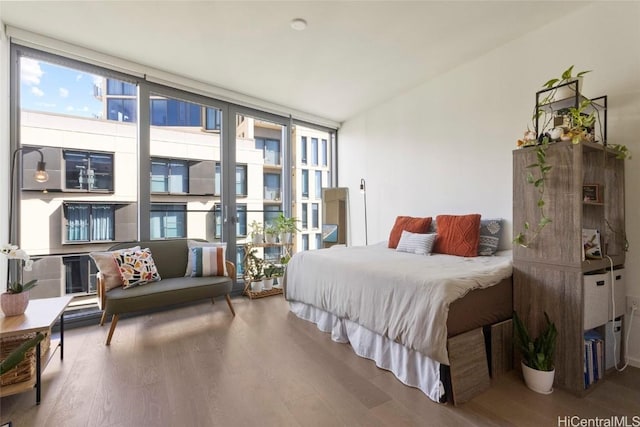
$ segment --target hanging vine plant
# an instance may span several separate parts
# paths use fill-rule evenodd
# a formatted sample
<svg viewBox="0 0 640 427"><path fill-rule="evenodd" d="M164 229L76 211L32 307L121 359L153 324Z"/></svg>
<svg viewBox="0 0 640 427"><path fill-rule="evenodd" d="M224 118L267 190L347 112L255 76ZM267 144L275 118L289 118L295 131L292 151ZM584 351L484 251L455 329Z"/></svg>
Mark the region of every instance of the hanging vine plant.
<svg viewBox="0 0 640 427"><path fill-rule="evenodd" d="M540 215L540 219L537 225L534 229L527 220L524 224L524 231L518 233L512 242L524 247L529 247L537 238L546 225L552 222L551 218L547 214L546 204L544 200L546 179L553 167L547 163L547 150L549 146L549 139L545 136L536 149L536 162L527 166L527 183L534 186L538 192L538 199L536 203Z"/></svg>

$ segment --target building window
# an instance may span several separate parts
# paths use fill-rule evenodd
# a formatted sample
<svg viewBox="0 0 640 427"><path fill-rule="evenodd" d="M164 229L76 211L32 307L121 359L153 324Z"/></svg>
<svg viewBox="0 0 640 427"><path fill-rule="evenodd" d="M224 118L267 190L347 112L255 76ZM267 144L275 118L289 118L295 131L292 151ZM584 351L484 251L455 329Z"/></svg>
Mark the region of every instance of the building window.
<svg viewBox="0 0 640 427"><path fill-rule="evenodd" d="M279 205L265 205L264 207L263 222L265 226L268 225L274 225L275 223L275 219L280 215L278 214L282 211Z"/></svg>
<svg viewBox="0 0 640 427"><path fill-rule="evenodd" d="M111 79L107 79L107 95L118 95L135 96L137 95L136 86L135 84L124 82L119 80Z"/></svg>
<svg viewBox="0 0 640 427"><path fill-rule="evenodd" d="M186 237L186 205L180 204L152 204L150 214L150 234L152 239L161 239L182 238Z"/></svg>
<svg viewBox="0 0 640 427"><path fill-rule="evenodd" d="M316 249L321 249L322 247L322 234L320 233L316 233L315 235Z"/></svg>
<svg viewBox="0 0 640 427"><path fill-rule="evenodd" d="M221 110L214 108L210 108L206 108L206 112L205 129L208 130L220 130L221 128L222 113Z"/></svg>
<svg viewBox="0 0 640 427"><path fill-rule="evenodd" d="M313 203L312 206L312 228L316 229L319 228L319 204L317 203Z"/></svg>
<svg viewBox="0 0 640 427"><path fill-rule="evenodd" d="M72 151L65 150L63 155L65 162L65 189L92 191L113 191L113 173L114 167L113 154Z"/></svg>
<svg viewBox="0 0 640 427"><path fill-rule="evenodd" d="M327 166L328 164L328 155L327 140L322 138L321 143L321 154L322 166Z"/></svg>
<svg viewBox="0 0 640 427"><path fill-rule="evenodd" d="M248 193L247 180L247 165L236 165L236 195L239 196L246 197ZM221 196L221 164L217 161L215 165L214 190L214 196Z"/></svg>
<svg viewBox="0 0 640 427"><path fill-rule="evenodd" d="M91 258L87 255L80 255L76 256L66 256L61 259L65 268L65 294L76 294L81 293L90 294L96 292L96 278L97 268Z"/></svg>
<svg viewBox="0 0 640 427"><path fill-rule="evenodd" d="M303 164L307 164L307 138L303 135L301 138L301 163Z"/></svg>
<svg viewBox="0 0 640 427"><path fill-rule="evenodd" d="M302 229L307 229L308 227L308 203L302 203L302 207L301 214L302 215L301 222Z"/></svg>
<svg viewBox="0 0 640 427"><path fill-rule="evenodd" d="M247 204L237 204L236 207L236 214L237 218L236 229L236 237L247 237Z"/></svg>
<svg viewBox="0 0 640 427"><path fill-rule="evenodd" d="M114 240L115 230L114 211L115 213L114 205L106 204L92 204L68 203L64 205L64 212L66 223L66 242L76 242L109 241Z"/></svg>
<svg viewBox="0 0 640 427"><path fill-rule="evenodd" d="M312 165L318 165L318 139L316 138L311 138L311 151Z"/></svg>
<svg viewBox="0 0 640 427"><path fill-rule="evenodd" d="M247 196L248 192L247 185L247 165L236 165L236 196Z"/></svg>
<svg viewBox="0 0 640 427"><path fill-rule="evenodd" d="M202 107L200 105L174 99L158 98L153 98L150 100L151 118L151 125L158 126L183 126L188 127L201 126L202 119L201 114Z"/></svg>
<svg viewBox="0 0 640 427"><path fill-rule="evenodd" d="M188 161L153 158L151 160L151 193L188 193L189 175Z"/></svg>
<svg viewBox="0 0 640 427"><path fill-rule="evenodd" d="M302 181L302 197L304 198L308 198L309 196L309 171L303 168L301 177Z"/></svg>
<svg viewBox="0 0 640 427"><path fill-rule="evenodd" d="M107 116L108 120L115 121L135 123L137 120L137 103L136 99L111 98L107 98Z"/></svg>
<svg viewBox="0 0 640 427"><path fill-rule="evenodd" d="M315 197L319 199L323 198L322 197L322 171L315 171Z"/></svg>
<svg viewBox="0 0 640 427"><path fill-rule="evenodd" d="M264 173L264 186L265 184L264 193L264 200L276 201L280 200L281 196L280 194L281 190L280 179L280 174L268 173Z"/></svg>
<svg viewBox="0 0 640 427"><path fill-rule="evenodd" d="M309 235L307 234L303 234L302 237L302 250L309 250Z"/></svg>
<svg viewBox="0 0 640 427"><path fill-rule="evenodd" d="M244 248L241 244L236 247L236 276L239 277L243 277L244 273Z"/></svg>
<svg viewBox="0 0 640 427"><path fill-rule="evenodd" d="M255 138L256 144L256 149L262 149L263 151L264 163L268 165L281 165L280 152L280 140L272 139L259 138Z"/></svg>

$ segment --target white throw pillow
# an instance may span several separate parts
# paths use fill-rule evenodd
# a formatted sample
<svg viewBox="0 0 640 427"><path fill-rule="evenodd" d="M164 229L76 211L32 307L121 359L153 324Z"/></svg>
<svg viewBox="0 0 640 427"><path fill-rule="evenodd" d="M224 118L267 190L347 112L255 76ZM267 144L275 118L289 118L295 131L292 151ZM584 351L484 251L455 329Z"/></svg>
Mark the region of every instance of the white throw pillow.
<svg viewBox="0 0 640 427"><path fill-rule="evenodd" d="M430 255L437 236L435 233L427 234L414 233L404 230L403 229L400 240L396 249L397 251L411 253L421 255Z"/></svg>

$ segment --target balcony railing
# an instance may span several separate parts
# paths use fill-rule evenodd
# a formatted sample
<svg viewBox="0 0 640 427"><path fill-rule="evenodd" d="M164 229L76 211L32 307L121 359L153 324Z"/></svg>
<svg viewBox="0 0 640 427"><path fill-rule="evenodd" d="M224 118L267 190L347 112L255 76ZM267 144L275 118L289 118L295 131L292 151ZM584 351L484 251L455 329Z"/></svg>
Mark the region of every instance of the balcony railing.
<svg viewBox="0 0 640 427"><path fill-rule="evenodd" d="M281 192L279 188L273 188L265 187L264 192L264 200L275 201L280 201L281 199Z"/></svg>

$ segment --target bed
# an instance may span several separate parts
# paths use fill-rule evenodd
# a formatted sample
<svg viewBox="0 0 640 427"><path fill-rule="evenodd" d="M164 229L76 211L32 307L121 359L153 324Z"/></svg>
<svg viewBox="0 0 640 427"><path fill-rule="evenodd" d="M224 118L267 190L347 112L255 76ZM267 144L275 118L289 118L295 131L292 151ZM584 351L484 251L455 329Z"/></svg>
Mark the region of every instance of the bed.
<svg viewBox="0 0 640 427"><path fill-rule="evenodd" d="M333 340L350 344L359 356L374 360L379 367L389 370L403 383L418 388L434 401L443 402L450 396L448 370L450 363L448 344L450 338L509 319L512 313L512 262L511 251L497 252L495 256L464 257L439 254L425 256L401 252L388 248L386 242L375 245L356 247L337 247L296 253L289 262L284 280L286 297L291 311L301 318L315 323L320 330L330 333Z"/></svg>

